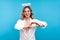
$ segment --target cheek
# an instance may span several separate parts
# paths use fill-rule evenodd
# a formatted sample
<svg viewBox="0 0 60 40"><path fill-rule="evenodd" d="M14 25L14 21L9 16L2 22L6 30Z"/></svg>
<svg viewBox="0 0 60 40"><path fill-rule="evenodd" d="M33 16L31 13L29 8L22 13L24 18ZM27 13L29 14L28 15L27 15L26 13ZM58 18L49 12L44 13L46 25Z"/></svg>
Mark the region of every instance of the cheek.
<svg viewBox="0 0 60 40"><path fill-rule="evenodd" d="M31 12L29 12L29 15L31 15Z"/></svg>
<svg viewBox="0 0 60 40"><path fill-rule="evenodd" d="M27 17L25 16L30 16L31 14L31 12L24 12L24 16Z"/></svg>

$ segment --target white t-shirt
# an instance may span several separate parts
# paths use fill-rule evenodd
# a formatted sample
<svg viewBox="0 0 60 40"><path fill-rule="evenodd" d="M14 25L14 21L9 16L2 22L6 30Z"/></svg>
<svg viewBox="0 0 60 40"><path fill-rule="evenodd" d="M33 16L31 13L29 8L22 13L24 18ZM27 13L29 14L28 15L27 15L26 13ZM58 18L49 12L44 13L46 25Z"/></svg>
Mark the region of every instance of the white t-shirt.
<svg viewBox="0 0 60 40"><path fill-rule="evenodd" d="M20 30L20 40L35 40L35 33L36 27L34 28L30 28L28 32L28 34L25 29L23 29L25 24L25 20L23 20L19 19L16 24L15 27L15 29ZM46 26L41 28L45 28L47 25L47 23L46 22L35 19L30 19L30 24L32 22L36 22L40 23L40 25L44 24ZM33 26L36 24L32 25Z"/></svg>

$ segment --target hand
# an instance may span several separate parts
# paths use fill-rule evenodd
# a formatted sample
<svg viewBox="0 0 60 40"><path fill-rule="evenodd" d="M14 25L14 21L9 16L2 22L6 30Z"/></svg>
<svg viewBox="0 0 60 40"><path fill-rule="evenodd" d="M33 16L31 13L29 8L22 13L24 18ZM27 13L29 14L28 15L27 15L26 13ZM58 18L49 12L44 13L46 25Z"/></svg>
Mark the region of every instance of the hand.
<svg viewBox="0 0 60 40"><path fill-rule="evenodd" d="M32 22L29 26L29 27L34 28L37 26L39 26L39 24L35 22Z"/></svg>
<svg viewBox="0 0 60 40"><path fill-rule="evenodd" d="M42 27L45 27L45 25L42 25Z"/></svg>
<svg viewBox="0 0 60 40"><path fill-rule="evenodd" d="M34 24L39 25L37 22L33 22L30 24Z"/></svg>

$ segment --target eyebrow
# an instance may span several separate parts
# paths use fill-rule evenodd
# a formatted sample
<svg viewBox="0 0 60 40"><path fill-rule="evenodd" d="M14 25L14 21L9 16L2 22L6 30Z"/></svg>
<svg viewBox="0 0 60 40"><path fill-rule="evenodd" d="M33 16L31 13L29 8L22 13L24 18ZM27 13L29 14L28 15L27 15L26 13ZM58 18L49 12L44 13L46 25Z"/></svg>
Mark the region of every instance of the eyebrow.
<svg viewBox="0 0 60 40"><path fill-rule="evenodd" d="M29 9L28 11L30 11Z"/></svg>

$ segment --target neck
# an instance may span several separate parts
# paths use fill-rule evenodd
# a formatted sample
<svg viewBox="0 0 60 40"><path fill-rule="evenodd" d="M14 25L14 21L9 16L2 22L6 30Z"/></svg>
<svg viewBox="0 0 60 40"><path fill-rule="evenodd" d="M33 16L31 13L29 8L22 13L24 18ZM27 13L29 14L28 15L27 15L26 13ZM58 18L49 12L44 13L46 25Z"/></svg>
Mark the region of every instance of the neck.
<svg viewBox="0 0 60 40"><path fill-rule="evenodd" d="M30 18L25 18L25 20L29 20L31 18L29 17Z"/></svg>

